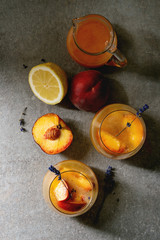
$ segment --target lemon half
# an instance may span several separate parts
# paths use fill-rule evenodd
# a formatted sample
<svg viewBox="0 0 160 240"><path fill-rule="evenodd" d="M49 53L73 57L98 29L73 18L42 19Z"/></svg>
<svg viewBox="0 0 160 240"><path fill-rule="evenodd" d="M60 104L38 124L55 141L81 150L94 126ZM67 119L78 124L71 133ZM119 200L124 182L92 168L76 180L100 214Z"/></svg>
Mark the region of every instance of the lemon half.
<svg viewBox="0 0 160 240"><path fill-rule="evenodd" d="M42 101L48 104L54 105L57 104L62 101L62 100L66 94L68 89L68 83L66 74L63 69L62 69L57 65L55 63L47 62L49 63L44 63L36 66L32 68L29 74L29 82L31 89L36 97L38 98Z"/></svg>

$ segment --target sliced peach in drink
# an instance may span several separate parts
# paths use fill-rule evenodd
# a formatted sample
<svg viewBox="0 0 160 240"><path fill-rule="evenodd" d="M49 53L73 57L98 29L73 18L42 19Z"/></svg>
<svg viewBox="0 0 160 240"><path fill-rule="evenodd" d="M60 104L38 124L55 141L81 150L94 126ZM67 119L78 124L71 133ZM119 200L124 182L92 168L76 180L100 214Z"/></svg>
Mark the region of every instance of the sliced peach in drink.
<svg viewBox="0 0 160 240"><path fill-rule="evenodd" d="M59 207L67 211L69 211L73 212L78 211L86 205L86 203L84 202L78 202L64 201L58 201L57 203Z"/></svg>
<svg viewBox="0 0 160 240"><path fill-rule="evenodd" d="M124 147L126 146L117 139L119 138L117 138L106 131L103 131L102 129L101 134L101 138L103 143L107 148L113 152L118 153L122 153L124 152L126 147Z"/></svg>
<svg viewBox="0 0 160 240"><path fill-rule="evenodd" d="M123 119L123 123L125 127L126 126L128 122L129 124L130 122L131 126L127 128L128 140L129 144L133 149L137 147L140 143L142 141L143 135L143 128L141 123L138 117L137 119L136 116L131 114L126 114Z"/></svg>
<svg viewBox="0 0 160 240"><path fill-rule="evenodd" d="M81 202L85 202L86 196L85 197L86 193L86 192L83 191L83 194L81 191L80 192L78 188L77 190L71 191L71 196L70 200L73 202L77 202L77 203Z"/></svg>
<svg viewBox="0 0 160 240"><path fill-rule="evenodd" d="M90 183L84 176L79 176L81 177L77 178L76 184L82 188L83 188L88 191L91 191L92 189L92 187Z"/></svg>
<svg viewBox="0 0 160 240"><path fill-rule="evenodd" d="M87 191L91 191L92 189L92 187L90 183L86 177L79 173L75 172L71 172L67 175L65 175L65 179L67 180L67 178L70 178L74 183L75 188L76 186L84 189Z"/></svg>
<svg viewBox="0 0 160 240"><path fill-rule="evenodd" d="M68 185L67 185L66 181L62 179L63 180L59 180L59 182L55 188L54 191L55 196L58 202L59 201L64 201L68 199L69 197Z"/></svg>
<svg viewBox="0 0 160 240"><path fill-rule="evenodd" d="M77 172L71 171L71 169L69 168L63 167L59 169L61 173L62 172L67 172L69 173L65 173L65 179L68 180L69 183L71 179L72 181L73 183L74 181L74 185L82 188L88 191L92 190L92 187L90 183L86 177L81 174Z"/></svg>
<svg viewBox="0 0 160 240"><path fill-rule="evenodd" d="M73 139L73 137L72 133L70 129L62 119L57 115L53 113L49 113L49 114L44 115L37 120L34 125L32 130L32 134L35 141L41 148L45 153L50 154L56 154L61 152L68 148L71 143Z"/></svg>

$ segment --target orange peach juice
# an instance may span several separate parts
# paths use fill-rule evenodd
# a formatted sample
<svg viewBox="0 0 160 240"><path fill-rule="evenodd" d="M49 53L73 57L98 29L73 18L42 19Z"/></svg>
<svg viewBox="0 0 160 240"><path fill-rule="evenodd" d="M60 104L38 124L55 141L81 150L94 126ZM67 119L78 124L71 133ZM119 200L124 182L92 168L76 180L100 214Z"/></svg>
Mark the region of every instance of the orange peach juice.
<svg viewBox="0 0 160 240"><path fill-rule="evenodd" d="M98 191L98 183L95 175L91 169L86 165L81 162L74 160L66 160L55 165L56 169L60 170L61 176L60 180L52 171L48 171L44 178L43 185L43 194L46 201L50 206L53 209L57 212L69 216L77 216L82 214L89 210L94 203L97 197Z"/></svg>
<svg viewBox="0 0 160 240"><path fill-rule="evenodd" d="M129 157L133 155L140 150L145 140L146 132L145 124L142 118L136 117L136 110L135 110L129 106L121 104L114 104L107 106L98 112L92 121L90 133L91 133L91 139L94 146L98 151L107 157L115 159L124 159ZM130 126L126 126L129 124Z"/></svg>
<svg viewBox="0 0 160 240"><path fill-rule="evenodd" d="M91 14L93 15L87 15L86 20L79 23L75 35L74 34L74 29L72 26L68 34L67 39L67 48L69 53L74 60L80 64L86 67L98 67L104 65L112 56L112 54L106 51L105 50L111 41L113 45L110 50L112 50L116 49L117 45L117 38L115 32L114 33L114 38L111 33L111 29L108 27L108 23L110 26L110 24L103 16L97 15ZM85 51L89 53L91 54L89 54L85 53ZM95 54L95 53L99 53L100 54Z"/></svg>

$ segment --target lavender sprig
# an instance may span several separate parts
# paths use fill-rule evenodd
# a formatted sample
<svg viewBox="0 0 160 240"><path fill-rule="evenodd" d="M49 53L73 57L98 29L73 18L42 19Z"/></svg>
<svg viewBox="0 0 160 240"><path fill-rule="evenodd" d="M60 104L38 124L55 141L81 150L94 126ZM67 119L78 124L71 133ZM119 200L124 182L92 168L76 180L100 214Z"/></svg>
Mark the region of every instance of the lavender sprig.
<svg viewBox="0 0 160 240"><path fill-rule="evenodd" d="M25 107L23 113L21 114L21 118L19 120L20 124L20 128L21 132L26 132L27 131L25 127L24 128L25 122L24 116L26 115L27 107Z"/></svg>
<svg viewBox="0 0 160 240"><path fill-rule="evenodd" d="M53 172L58 176L58 180L61 180L61 175L60 171L56 169L56 168L51 165L49 168L49 170Z"/></svg>
<svg viewBox="0 0 160 240"><path fill-rule="evenodd" d="M26 69L28 66L24 64L23 63L23 67Z"/></svg>
<svg viewBox="0 0 160 240"><path fill-rule="evenodd" d="M24 127L20 127L20 131L22 132L26 132L27 131Z"/></svg>
<svg viewBox="0 0 160 240"><path fill-rule="evenodd" d="M149 109L149 107L146 103L144 106L137 111L136 116L131 122L127 122L126 127L122 129L116 136L117 138L126 128L127 130L127 127L131 127L132 123L138 118L136 117L141 117L141 114L148 109Z"/></svg>
<svg viewBox="0 0 160 240"><path fill-rule="evenodd" d="M104 183L105 182L104 188L104 192L108 193L107 194L111 192L113 189L115 185L114 176L114 169L110 166L109 166L105 173Z"/></svg>
<svg viewBox="0 0 160 240"><path fill-rule="evenodd" d="M139 117L141 117L141 113L142 113L148 109L149 109L149 107L146 103L144 106L137 111L136 115Z"/></svg>
<svg viewBox="0 0 160 240"><path fill-rule="evenodd" d="M45 63L47 61L43 58L40 60Z"/></svg>
<svg viewBox="0 0 160 240"><path fill-rule="evenodd" d="M114 169L110 166L109 166L106 171L105 174L104 182L103 191L103 196L102 201L96 215L94 223L97 223L99 218L100 213L103 207L103 205L108 194L112 192L114 188L115 184L114 177Z"/></svg>

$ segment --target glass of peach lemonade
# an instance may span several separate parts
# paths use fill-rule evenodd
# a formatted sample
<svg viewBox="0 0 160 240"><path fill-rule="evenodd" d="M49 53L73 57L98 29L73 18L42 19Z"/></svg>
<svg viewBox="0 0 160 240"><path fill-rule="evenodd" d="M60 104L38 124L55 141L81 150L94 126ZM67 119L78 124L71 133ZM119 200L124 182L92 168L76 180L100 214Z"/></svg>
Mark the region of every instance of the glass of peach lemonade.
<svg viewBox="0 0 160 240"><path fill-rule="evenodd" d="M89 15L73 19L72 20L72 26L68 32L67 41L67 48L70 55L77 63L86 67L95 68L104 65L109 65L113 66L122 67L127 64L127 60L121 52L117 48L117 36L110 22L104 17L100 15L96 14L89 14Z"/></svg>
<svg viewBox="0 0 160 240"><path fill-rule="evenodd" d="M44 178L43 183L43 195L45 200L49 205L52 209L61 214L66 215L71 217L80 215L88 211L92 206L96 200L98 193L98 184L97 179L93 171L85 164L79 161L75 160L65 160L55 165L50 167ZM55 168L56 170L60 172L60 176L54 173L51 168Z"/></svg>
<svg viewBox="0 0 160 240"><path fill-rule="evenodd" d="M141 148L144 143L146 136L146 129L145 124L142 118L137 116L137 111L131 107L127 105L121 104L112 104L105 107L98 112L93 119L91 125L90 132L91 140L96 150L105 156L112 159L117 159L117 160L129 158L138 152Z"/></svg>

